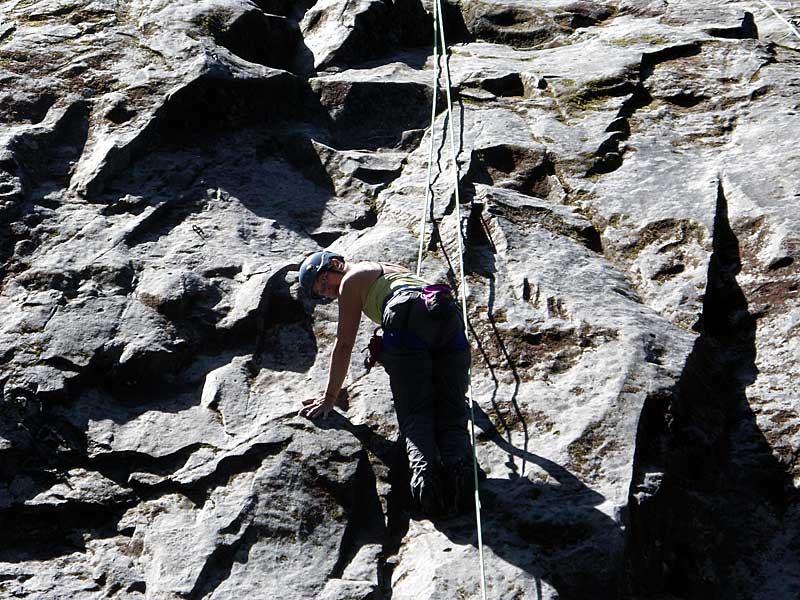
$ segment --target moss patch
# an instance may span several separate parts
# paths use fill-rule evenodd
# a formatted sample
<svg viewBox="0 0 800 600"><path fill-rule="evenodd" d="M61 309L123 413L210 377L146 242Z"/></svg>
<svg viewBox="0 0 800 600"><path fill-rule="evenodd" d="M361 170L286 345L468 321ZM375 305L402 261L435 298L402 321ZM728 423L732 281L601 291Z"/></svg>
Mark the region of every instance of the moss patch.
<svg viewBox="0 0 800 600"><path fill-rule="evenodd" d="M212 37L216 40L221 35L225 34L228 30L228 26L232 13L224 10L217 10L201 16L194 21L197 26L201 29L203 33Z"/></svg>
<svg viewBox="0 0 800 600"><path fill-rule="evenodd" d="M706 238L705 229L699 224L689 220L665 219L648 224L640 230L637 240L621 249L621 253L624 259L632 260L639 256L645 248L660 241L664 241L666 245L659 251L664 251L669 247L687 244L693 241L702 245ZM667 243L665 242L669 238L673 238Z"/></svg>
<svg viewBox="0 0 800 600"><path fill-rule="evenodd" d="M614 46L620 47L643 46L652 46L668 44L671 41L666 37L659 34L648 33L633 37L629 37L612 40L609 43Z"/></svg>
<svg viewBox="0 0 800 600"><path fill-rule="evenodd" d="M581 111L593 109L606 102L608 98L615 97L625 96L633 94L635 90L636 84L625 77L615 77L610 79L602 79L588 82L584 86L568 95L564 98L564 102L570 109L576 109Z"/></svg>
<svg viewBox="0 0 800 600"><path fill-rule="evenodd" d="M602 467L603 458L611 452L619 448L619 443L613 439L608 439L603 435L603 422L597 422L590 425L581 436L570 444L567 449L569 457L568 467L572 470L585 476L591 476L597 474Z"/></svg>
<svg viewBox="0 0 800 600"><path fill-rule="evenodd" d="M528 380L540 377L542 369L551 375L558 375L571 369L579 360L584 351L595 348L617 337L617 331L594 329L585 324L577 328L570 326L536 330L526 330L515 328L504 331L498 328L482 324L486 322L482 319L476 322L476 333L482 349L484 358L493 369L514 372L522 380ZM549 308L554 314L560 310L554 300Z"/></svg>

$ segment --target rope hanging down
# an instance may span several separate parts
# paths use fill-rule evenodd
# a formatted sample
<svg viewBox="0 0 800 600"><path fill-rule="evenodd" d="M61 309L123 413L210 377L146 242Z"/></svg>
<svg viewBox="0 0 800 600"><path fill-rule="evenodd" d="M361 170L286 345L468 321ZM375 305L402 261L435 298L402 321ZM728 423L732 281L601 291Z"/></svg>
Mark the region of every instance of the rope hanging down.
<svg viewBox="0 0 800 600"><path fill-rule="evenodd" d="M420 226L420 235L418 259L416 274L420 274L423 254L426 225L433 194L431 177L434 153L436 111L437 107L439 74L439 47L440 43L444 62L445 84L450 142L453 166L455 205L456 235L458 246L460 277L460 295L465 334L469 343L469 328L467 322L467 287L464 264L464 256L461 232L461 219L459 185L459 170L454 132L450 73L441 0L434 0L434 41L433 46L434 76L426 195ZM481 506L479 493L478 466L475 452L476 442L474 404L470 365L468 369L468 394L470 417L470 429L473 458L473 474L475 507L482 599L486 600L486 585L481 518Z"/></svg>
<svg viewBox="0 0 800 600"><path fill-rule="evenodd" d="M771 3L766 0L761 0L761 2L767 6L775 15L779 19L785 23L794 35L800 38L800 33L790 21L785 18L775 9Z"/></svg>

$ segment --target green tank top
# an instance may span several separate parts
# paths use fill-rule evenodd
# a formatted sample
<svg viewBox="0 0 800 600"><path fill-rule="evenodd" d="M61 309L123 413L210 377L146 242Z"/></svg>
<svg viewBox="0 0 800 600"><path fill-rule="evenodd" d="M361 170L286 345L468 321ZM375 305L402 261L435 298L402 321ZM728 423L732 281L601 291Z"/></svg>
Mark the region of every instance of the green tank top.
<svg viewBox="0 0 800 600"><path fill-rule="evenodd" d="M363 309L363 313L371 320L380 325L382 321L382 310L385 299L399 289L405 287L424 287L430 284L410 272L400 272L398 273L389 273L379 276L372 284L368 291Z"/></svg>

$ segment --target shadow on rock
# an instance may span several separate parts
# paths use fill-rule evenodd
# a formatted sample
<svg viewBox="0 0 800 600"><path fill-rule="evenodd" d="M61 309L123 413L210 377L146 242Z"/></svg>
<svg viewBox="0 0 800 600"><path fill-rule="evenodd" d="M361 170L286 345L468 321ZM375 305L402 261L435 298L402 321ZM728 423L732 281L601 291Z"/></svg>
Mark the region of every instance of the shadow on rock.
<svg viewBox="0 0 800 600"><path fill-rule="evenodd" d="M563 599L616 598L617 594L623 542L622 528L616 521L595 507L605 502L604 496L587 486L566 468L550 460L512 445L493 426L488 416L476 405L476 424L485 436L513 457L521 459L533 475L526 477L513 476L509 479L487 479L481 486L484 543L498 557L549 583ZM441 530L455 542L477 544L474 524L472 530L444 525Z"/></svg>
<svg viewBox="0 0 800 600"><path fill-rule="evenodd" d="M798 501L787 472L774 456L769 442L760 430L746 388L756 380L756 318L749 312L747 300L736 279L742 264L738 240L729 223L727 202L721 182L718 187L713 243L702 315L695 328L700 332L678 382L669 396L649 398L644 406L637 435L634 475L630 498L630 525L626 542L627 565L626 598L648 598L667 593L677 597L710 599L757 597L765 576L779 589L791 584L790 579L772 578L773 568L792 554L797 565L798 547L782 537L787 511Z"/></svg>
<svg viewBox="0 0 800 600"><path fill-rule="evenodd" d="M538 467L539 481L518 477L506 480L490 478L481 483L484 545L496 556L555 588L561 598L575 600L590 597L600 599L616 599L623 538L620 525L595 507L604 502L604 497L584 484L565 468L543 457L518 449L506 441L494 427L486 414L479 409L476 415L477 424L491 440L510 454ZM402 440L391 442L364 425L355 427L345 416L333 414L318 423L321 428L340 429L350 432L388 469L386 476L391 486L387 499L386 529L382 528L384 564L378 565L383 598L392 598L391 575L394 564L386 560L397 554L408 531L410 519L417 517L412 510L409 489L410 474ZM477 536L473 514L434 521L434 526L455 544L477 546ZM365 497L372 496L371 490L363 489Z"/></svg>

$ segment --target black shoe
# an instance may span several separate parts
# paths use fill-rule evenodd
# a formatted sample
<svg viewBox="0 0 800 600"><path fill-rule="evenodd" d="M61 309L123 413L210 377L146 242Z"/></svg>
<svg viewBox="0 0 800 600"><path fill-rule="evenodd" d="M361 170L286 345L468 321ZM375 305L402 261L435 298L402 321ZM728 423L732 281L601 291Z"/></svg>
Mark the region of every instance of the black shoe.
<svg viewBox="0 0 800 600"><path fill-rule="evenodd" d="M438 477L431 475L417 477L415 484L411 491L414 504L427 518L434 518L440 516L443 512L444 506L441 485Z"/></svg>
<svg viewBox="0 0 800 600"><path fill-rule="evenodd" d="M474 478L472 466L461 462L445 468L444 494L445 498L445 511L448 516L453 516L463 514L468 514L474 510Z"/></svg>

